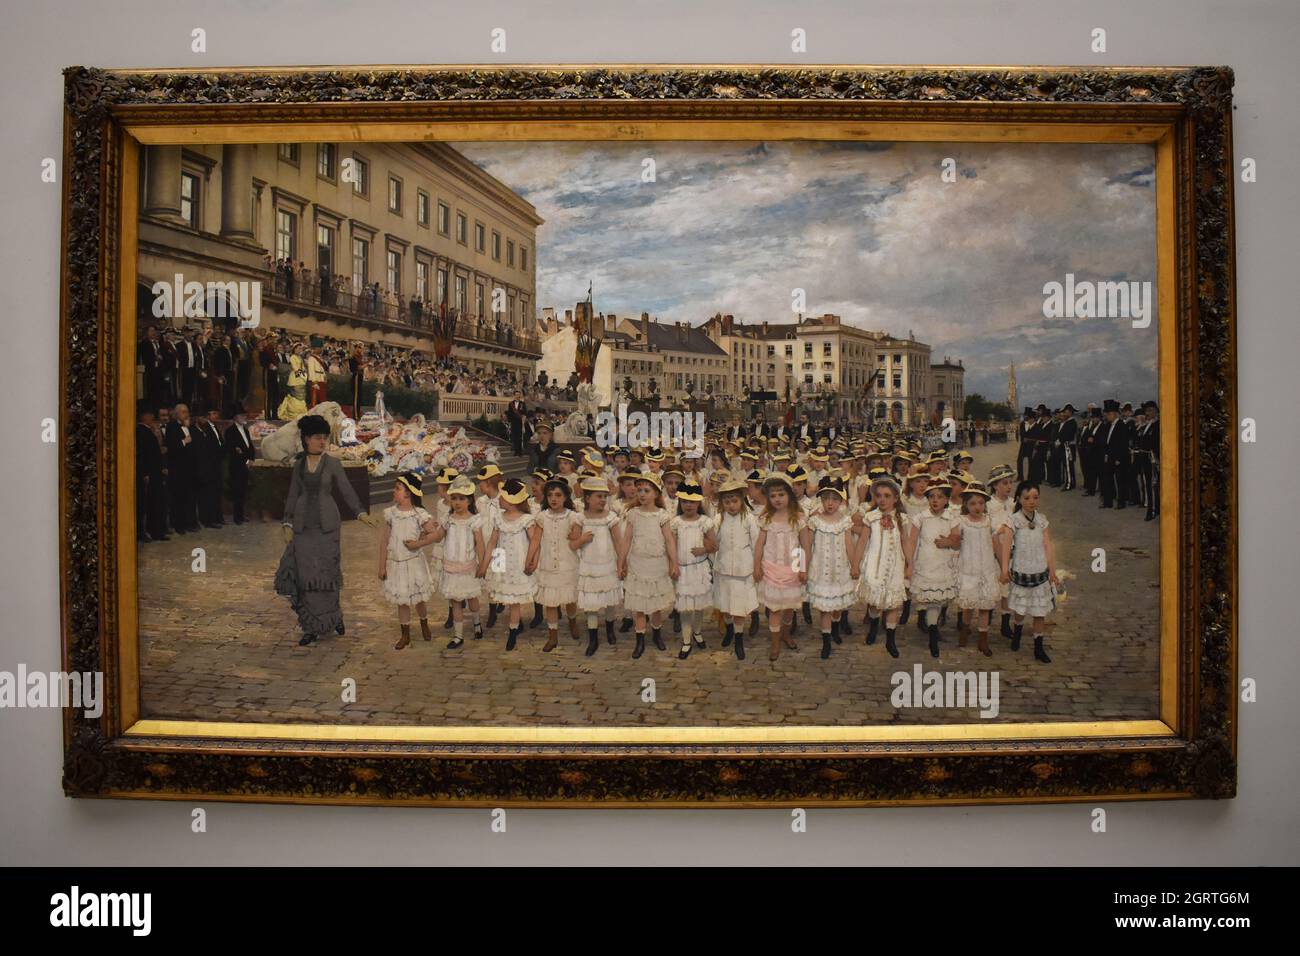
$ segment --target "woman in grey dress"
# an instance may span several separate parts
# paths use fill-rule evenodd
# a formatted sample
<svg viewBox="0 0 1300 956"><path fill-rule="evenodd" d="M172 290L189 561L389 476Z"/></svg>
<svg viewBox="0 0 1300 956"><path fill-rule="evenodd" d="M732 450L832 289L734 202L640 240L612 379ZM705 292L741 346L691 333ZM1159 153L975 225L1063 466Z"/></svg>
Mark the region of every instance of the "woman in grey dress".
<svg viewBox="0 0 1300 956"><path fill-rule="evenodd" d="M309 645L328 632L345 633L340 603L342 583L341 558L341 517L334 499L334 488L338 489L346 504L365 525L373 527L374 519L364 512L339 460L325 454L330 430L328 422L319 415L306 415L297 420L303 452L293 464L283 521L285 548L275 578L275 591L289 599L303 633L299 645Z"/></svg>

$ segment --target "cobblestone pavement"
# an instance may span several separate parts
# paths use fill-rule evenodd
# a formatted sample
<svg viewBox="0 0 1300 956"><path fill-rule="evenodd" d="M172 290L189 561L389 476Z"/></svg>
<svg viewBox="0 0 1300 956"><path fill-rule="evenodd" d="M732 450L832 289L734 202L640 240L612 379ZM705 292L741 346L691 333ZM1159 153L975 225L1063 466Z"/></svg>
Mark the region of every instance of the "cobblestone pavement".
<svg viewBox="0 0 1300 956"><path fill-rule="evenodd" d="M665 625L666 654L652 648L633 662L630 632L588 658L563 627L557 650L543 654L544 629L526 631L515 652L505 652L506 623L501 619L480 643L469 639L461 650L446 650L446 603L436 599L429 612L435 640L423 643L416 624L411 647L396 652L397 616L378 591L374 533L358 522L346 522L343 535L346 634L300 649L291 609L271 588L282 545L278 524L253 522L141 546L140 607L143 711L146 717L209 720L416 725L689 726L842 725L966 722L977 720L975 709L896 709L890 704L891 675L920 663L927 670L994 670L999 674L1000 722L1155 718L1158 705L1158 521L1143 522L1141 509L1098 510L1099 498L1044 487L1042 509L1051 521L1061 570L1074 573L1047 642L1053 663L1035 663L1028 635L1017 654L994 632L992 659L956 646L955 615L950 612L939 661L930 658L926 638L910 623L899 631L900 659L891 660L881 642L865 647L861 606L854 612L854 631L826 662L819 658L820 641L809 626L800 625L798 650L769 663L763 633L747 643L747 661L738 662L710 623L706 627L707 649L677 660L677 636ZM999 460L1014 464L1015 444L976 448L974 472L982 476ZM341 680L351 677L358 683L356 703L340 703ZM1090 572L1091 550L1107 549L1107 573ZM206 549L207 571L191 572L191 549ZM656 703L641 701L642 679L656 681Z"/></svg>

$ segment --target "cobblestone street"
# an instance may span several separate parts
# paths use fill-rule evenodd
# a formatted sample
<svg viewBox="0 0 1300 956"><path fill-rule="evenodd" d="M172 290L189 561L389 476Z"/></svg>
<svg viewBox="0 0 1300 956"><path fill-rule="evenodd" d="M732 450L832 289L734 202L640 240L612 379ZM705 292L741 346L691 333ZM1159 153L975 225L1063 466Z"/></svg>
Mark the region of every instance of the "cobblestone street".
<svg viewBox="0 0 1300 956"><path fill-rule="evenodd" d="M343 528L345 634L302 649L290 607L271 588L282 545L278 524L255 522L140 546L140 612L143 710L146 717L207 720L418 725L690 726L845 725L978 721L975 709L896 709L890 704L891 675L919 663L927 670L996 670L1000 676L1000 722L1155 718L1158 698L1158 523L1142 521L1142 509L1098 510L1099 497L1084 497L1081 489L1066 493L1044 486L1041 508L1051 522L1059 569L1074 574L1047 641L1052 664L1036 664L1028 633L1017 654L993 629L991 659L957 645L955 608L949 613L940 660L934 661L913 621L899 631L900 659L890 659L881 642L864 646L863 607L853 612L854 631L826 662L819 659L820 639L807 624L796 635L801 647L770 664L763 632L747 644L747 661L738 662L709 621L706 648L679 662L676 635L665 625L666 654L653 648L633 662L631 633L585 658L585 636L574 642L563 627L557 650L543 654L544 629L526 630L515 652L505 652L506 623L501 619L482 641L447 651L444 601L431 606L434 641L422 642L416 623L411 647L396 652L397 618L378 590L374 532L354 520ZM1014 465L1016 445L976 447L974 472L982 478L997 461ZM1107 549L1107 574L1088 570L1093 547ZM341 680L351 677L357 682L357 703L340 703ZM191 548L206 548L207 573L191 573ZM642 679L650 677L658 684L655 704L641 701Z"/></svg>

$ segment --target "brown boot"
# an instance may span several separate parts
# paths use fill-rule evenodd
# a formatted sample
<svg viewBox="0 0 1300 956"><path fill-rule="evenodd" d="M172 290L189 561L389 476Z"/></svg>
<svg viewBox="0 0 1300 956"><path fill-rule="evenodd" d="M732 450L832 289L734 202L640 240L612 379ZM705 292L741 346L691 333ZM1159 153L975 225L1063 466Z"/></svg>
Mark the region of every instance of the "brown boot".
<svg viewBox="0 0 1300 956"><path fill-rule="evenodd" d="M548 629L548 639L543 648L543 652L550 652L558 645L558 629L551 628L553 629Z"/></svg>
<svg viewBox="0 0 1300 956"><path fill-rule="evenodd" d="M401 637L398 642L394 645L394 649L400 650L406 647L410 644L410 624L400 624L401 633Z"/></svg>
<svg viewBox="0 0 1300 956"><path fill-rule="evenodd" d="M427 642L431 640L432 636L430 627L427 618L420 618L420 624L423 640Z"/></svg>
<svg viewBox="0 0 1300 956"><path fill-rule="evenodd" d="M988 644L988 633L985 629L978 632L978 650L985 656L992 656L991 650Z"/></svg>
<svg viewBox="0 0 1300 956"><path fill-rule="evenodd" d="M770 647L769 660L775 661L779 658L782 641L782 636L780 631L771 633L771 642Z"/></svg>
<svg viewBox="0 0 1300 956"><path fill-rule="evenodd" d="M579 631L578 622L576 616L570 615L569 618L569 628L572 638L575 640L579 639Z"/></svg>
<svg viewBox="0 0 1300 956"><path fill-rule="evenodd" d="M788 648L792 650L797 650L798 646L791 633L792 628L790 623L783 623L780 633L781 635L781 642Z"/></svg>

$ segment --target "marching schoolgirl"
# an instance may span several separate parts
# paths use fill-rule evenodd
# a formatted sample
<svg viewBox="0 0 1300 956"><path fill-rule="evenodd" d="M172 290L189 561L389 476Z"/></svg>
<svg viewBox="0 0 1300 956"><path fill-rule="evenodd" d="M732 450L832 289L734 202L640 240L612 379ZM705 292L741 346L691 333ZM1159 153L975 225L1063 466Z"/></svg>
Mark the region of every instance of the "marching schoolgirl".
<svg viewBox="0 0 1300 956"><path fill-rule="evenodd" d="M482 581L477 571L486 552L481 520L476 509L476 490L472 481L460 475L448 488L450 513L445 524L443 594L452 603L454 636L447 646L450 650L463 646L464 615L468 609L473 626L473 635L476 640L482 638L483 632L479 616Z"/></svg>
<svg viewBox="0 0 1300 956"><path fill-rule="evenodd" d="M911 575L910 556L906 547L907 521L898 486L891 477L886 475L873 480L871 491L874 508L853 518L858 542L854 560L860 565L859 594L867 605L868 632L864 642L869 645L875 642L883 615L886 634L885 648L891 656L897 658L896 633L901 609L906 598L907 582Z"/></svg>
<svg viewBox="0 0 1300 956"><path fill-rule="evenodd" d="M680 615L682 645L678 657L684 660L689 656L693 644L704 649L703 624L705 610L713 606L713 570L708 557L718 549L712 522L701 513L705 502L703 490L696 484L682 484L678 490L677 497L679 512L668 524L676 546L676 557L679 571L675 584L675 612Z"/></svg>
<svg viewBox="0 0 1300 956"><path fill-rule="evenodd" d="M480 493L476 501L476 509L481 521L485 538L490 534L496 517L500 510L499 493L503 476L497 464L487 463L480 467L476 479ZM488 617L485 628L491 629L494 625L501 609L497 602L488 599ZM485 580L484 597L487 598L488 587Z"/></svg>
<svg viewBox="0 0 1300 956"><path fill-rule="evenodd" d="M1044 648L1046 618L1055 608L1055 593L1060 584L1056 569L1048 519L1038 509L1040 490L1037 482L1026 480L1019 483L1016 489L1014 511L1009 523L1010 532L1002 550L1002 579L1010 584L1008 605L1015 618L1011 649L1018 652L1025 616L1032 618L1035 658L1045 664L1051 661Z"/></svg>
<svg viewBox="0 0 1300 956"><path fill-rule="evenodd" d="M789 476L774 472L764 484L767 501L763 515L759 522L760 534L755 546L755 576L758 586L760 604L767 609L770 638L769 660L778 660L782 644L791 649L798 649L792 635L795 614L804 604L804 586L807 580L806 556L811 535L807 528L805 515L797 501Z"/></svg>
<svg viewBox="0 0 1300 956"><path fill-rule="evenodd" d="M558 644L559 611L564 608L569 620L571 635L575 640L579 637L576 614L578 557L569 544L570 529L582 523L572 501L569 482L560 474L547 481L545 488L547 508L535 518L542 531L531 541L528 559L528 569L536 574L537 591L534 600L543 607L548 634L543 652L551 652Z"/></svg>
<svg viewBox="0 0 1300 956"><path fill-rule="evenodd" d="M592 477L583 482L585 506L580 522L572 525L569 535L569 545L578 555L577 588L577 608L586 614L588 637L586 656L593 656L598 647L598 629L602 613L605 619L606 638L609 645L615 645L614 621L617 608L623 603L623 586L618 573L618 543L623 533L621 518L608 508L609 497L608 486L601 478Z"/></svg>
<svg viewBox="0 0 1300 956"><path fill-rule="evenodd" d="M665 469L661 475L664 491L665 507L671 515L675 516L680 513L677 504L677 497L678 489L683 479L683 474L675 465Z"/></svg>
<svg viewBox="0 0 1300 956"><path fill-rule="evenodd" d="M1009 526L1015 504L1013 495L1016 470L1006 464L999 464L989 473L988 488L992 495L988 502L987 511L996 537L1003 527ZM1010 622L1011 615L1008 605L1009 583L1000 582L1000 607L1001 613L1000 632L1009 642L1014 636Z"/></svg>
<svg viewBox="0 0 1300 956"><path fill-rule="evenodd" d="M714 605L726 618L726 632L722 642L724 648L733 644L737 659L744 660L745 618L750 618L751 635L757 629L758 596L754 578L756 547L760 533L758 523L745 500L746 487L744 483L732 479L720 488L718 513L714 521L717 549L714 559Z"/></svg>
<svg viewBox="0 0 1300 956"><path fill-rule="evenodd" d="M397 606L401 637L394 647L398 651L410 645L410 614L413 605L419 617L423 639L428 642L432 637L427 617L427 603L435 592L423 548L444 536L433 516L422 507L423 497L421 479L414 473L398 475L393 492L394 504L383 511L384 529L380 542L378 575L385 598Z"/></svg>
<svg viewBox="0 0 1300 956"><path fill-rule="evenodd" d="M649 617L654 646L661 651L667 650L660 632L664 616L673 606L675 598L673 583L678 577L675 546L669 526L671 518L665 509L659 475L648 473L638 477L637 484L639 504L625 515L626 530L620 543L620 567L624 585L624 606L635 615L636 642L632 657L637 660L644 652L646 622Z"/></svg>
<svg viewBox="0 0 1300 956"><path fill-rule="evenodd" d="M499 506L485 522L484 530L488 537L482 563L492 600L506 608L509 626L506 651L514 651L521 629L524 610L533 604L537 585L527 566L532 543L541 533L534 516L528 509L529 488L513 477L504 483L499 496Z"/></svg>
<svg viewBox="0 0 1300 956"><path fill-rule="evenodd" d="M812 609L818 613L822 639L821 659L830 658L832 642L841 643L840 631L842 614L852 608L857 598L856 579L860 573L852 561L854 545L851 529L853 523L846 505L847 493L843 482L828 475L819 482L818 495L823 508L809 517L810 547L808 566L807 597Z"/></svg>
<svg viewBox="0 0 1300 956"><path fill-rule="evenodd" d="M930 476L928 470L923 466L918 465L913 467L903 488L904 494L903 504L909 514L917 514L929 508L926 492L930 482Z"/></svg>
<svg viewBox="0 0 1300 956"><path fill-rule="evenodd" d="M986 511L990 495L982 483L970 482L963 493L962 513L957 522L956 533L960 539L957 582L959 607L964 611L966 630L959 630L959 646L965 646L967 632L973 622L978 634L978 650L987 657L993 653L988 644L988 632L991 616L1001 598L1001 567L995 540L998 533Z"/></svg>
<svg viewBox="0 0 1300 956"><path fill-rule="evenodd" d="M761 513L766 508L766 498L763 488L765 477L761 472L756 470L749 473L744 480L746 488L746 496L745 503L750 511Z"/></svg>
<svg viewBox="0 0 1300 956"><path fill-rule="evenodd" d="M636 483L639 473L625 471L618 476L617 483L617 496L609 502L609 508L620 516L624 515L628 509L636 507L638 503L636 492Z"/></svg>
<svg viewBox="0 0 1300 956"><path fill-rule="evenodd" d="M569 487L569 497L572 498L576 487L580 480L577 470L576 457L571 450L566 449L559 452L556 457L558 471L555 477L563 480Z"/></svg>
<svg viewBox="0 0 1300 956"><path fill-rule="evenodd" d="M912 571L909 590L917 615L917 627L923 632L928 631L931 657L939 657L939 620L941 610L957 596L956 570L952 558L960 544L960 536L953 536L957 520L949 510L949 487L943 483L934 483L926 489L926 511L909 515L910 523L908 546Z"/></svg>
<svg viewBox="0 0 1300 956"><path fill-rule="evenodd" d="M451 512L447 489L460 474L455 468L445 467L439 470L435 479L435 495L431 512L438 527L444 527ZM438 536L430 550L429 565L432 585L436 593L445 595L443 589L443 559L445 542L443 536ZM448 601L447 617L442 629L449 630L453 627L453 617L452 602Z"/></svg>

